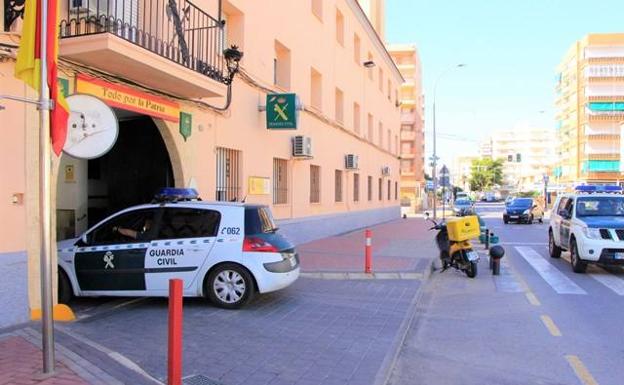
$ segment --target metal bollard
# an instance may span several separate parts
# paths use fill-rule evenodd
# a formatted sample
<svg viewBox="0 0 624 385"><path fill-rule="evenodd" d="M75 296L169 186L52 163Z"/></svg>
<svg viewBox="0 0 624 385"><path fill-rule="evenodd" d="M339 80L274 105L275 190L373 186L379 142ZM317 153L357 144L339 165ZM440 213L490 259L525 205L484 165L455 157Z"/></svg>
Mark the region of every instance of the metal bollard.
<svg viewBox="0 0 624 385"><path fill-rule="evenodd" d="M496 245L491 248L489 253L490 261L492 268L492 274L495 275L500 275L500 262L505 253L505 251L503 247Z"/></svg>
<svg viewBox="0 0 624 385"><path fill-rule="evenodd" d="M368 274L372 273L372 232L370 229L366 229L365 232L365 273Z"/></svg>
<svg viewBox="0 0 624 385"><path fill-rule="evenodd" d="M168 337L168 378L167 385L182 385L182 331L183 309L183 281L180 279L169 279L169 314Z"/></svg>
<svg viewBox="0 0 624 385"><path fill-rule="evenodd" d="M485 249L488 250L489 250L490 240L490 233L489 229L486 229L485 232Z"/></svg>

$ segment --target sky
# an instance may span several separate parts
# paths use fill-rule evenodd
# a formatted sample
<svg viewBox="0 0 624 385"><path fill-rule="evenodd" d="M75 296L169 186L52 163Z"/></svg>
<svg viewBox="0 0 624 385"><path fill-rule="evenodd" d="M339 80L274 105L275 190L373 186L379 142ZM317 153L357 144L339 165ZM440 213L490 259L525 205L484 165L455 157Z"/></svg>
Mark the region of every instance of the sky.
<svg viewBox="0 0 624 385"><path fill-rule="evenodd" d="M556 67L572 44L588 33L624 32L624 0L386 0L386 41L390 43L414 43L419 51L423 69L423 92L425 96L426 159L432 155L432 116L433 90L436 79L446 68L464 62L466 67L452 70L439 79L436 97L436 111L437 151L442 163L450 164L455 156L463 154L477 154L479 141L495 130L513 128L519 124L530 124L539 127L555 127L554 108Z"/></svg>

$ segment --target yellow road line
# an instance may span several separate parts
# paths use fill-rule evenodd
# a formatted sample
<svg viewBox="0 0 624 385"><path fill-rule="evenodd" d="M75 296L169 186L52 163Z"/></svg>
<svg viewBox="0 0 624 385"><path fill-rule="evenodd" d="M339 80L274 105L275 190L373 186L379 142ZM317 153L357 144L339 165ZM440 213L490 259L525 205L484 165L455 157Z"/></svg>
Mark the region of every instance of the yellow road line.
<svg viewBox="0 0 624 385"><path fill-rule="evenodd" d="M565 357L568 362L574 371L576 375L584 385L599 385L597 381L593 377L585 366L580 359L580 358L574 355L566 355Z"/></svg>
<svg viewBox="0 0 624 385"><path fill-rule="evenodd" d="M541 306L541 304L533 292L529 291L525 293L525 294L530 304L534 306Z"/></svg>
<svg viewBox="0 0 624 385"><path fill-rule="evenodd" d="M559 329L555 324L554 322L549 316L545 315L541 315L541 319L544 324L549 331L553 336L559 337L562 335Z"/></svg>

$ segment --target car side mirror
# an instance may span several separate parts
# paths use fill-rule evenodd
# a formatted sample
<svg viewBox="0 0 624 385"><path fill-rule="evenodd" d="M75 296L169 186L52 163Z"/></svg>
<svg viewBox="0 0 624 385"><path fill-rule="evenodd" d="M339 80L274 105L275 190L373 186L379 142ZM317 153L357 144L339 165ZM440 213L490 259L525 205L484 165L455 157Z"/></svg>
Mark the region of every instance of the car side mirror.
<svg viewBox="0 0 624 385"><path fill-rule="evenodd" d="M85 234L81 234L83 235L76 241L75 246L81 246L88 245L88 240L86 232Z"/></svg>

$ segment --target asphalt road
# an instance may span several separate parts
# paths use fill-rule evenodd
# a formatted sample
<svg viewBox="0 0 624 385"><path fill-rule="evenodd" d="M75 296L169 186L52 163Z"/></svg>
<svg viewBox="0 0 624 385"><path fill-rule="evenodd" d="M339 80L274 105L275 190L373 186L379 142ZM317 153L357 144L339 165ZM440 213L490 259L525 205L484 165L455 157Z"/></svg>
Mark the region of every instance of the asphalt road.
<svg viewBox="0 0 624 385"><path fill-rule="evenodd" d="M548 256L547 240L548 220L543 224L502 224L503 204L478 204L477 209L491 229L499 236L506 251L500 276L492 276L483 254L477 279L470 279L457 271L435 272L427 287L422 302L399 355L390 380L391 384L425 384L429 385L466 384L549 384L624 385L624 272L620 269L589 268L587 275L572 273L567 252L558 261Z"/></svg>

